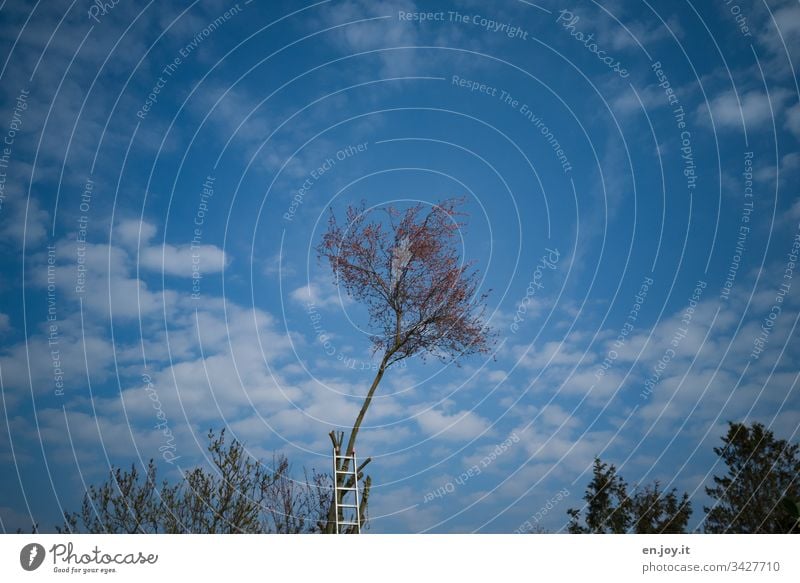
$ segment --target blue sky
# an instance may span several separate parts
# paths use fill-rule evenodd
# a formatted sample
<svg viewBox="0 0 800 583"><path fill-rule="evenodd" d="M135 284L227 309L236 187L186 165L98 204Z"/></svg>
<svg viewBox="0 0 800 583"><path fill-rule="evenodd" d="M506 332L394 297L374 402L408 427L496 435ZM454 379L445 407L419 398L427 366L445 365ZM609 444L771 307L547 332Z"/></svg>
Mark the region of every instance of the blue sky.
<svg viewBox="0 0 800 583"><path fill-rule="evenodd" d="M565 527L567 507L579 506L594 455L617 465L629 483L653 481L690 492L695 505L694 526L702 520L703 487L719 469L711 451L730 420L763 421L783 438L795 438L800 417L797 382L798 277L794 265L800 217L798 197L800 113L795 65L800 54L800 9L796 2L741 3L537 2L440 2L384 1L135 3L123 1L102 11L91 3L1 4L2 81L0 227L0 378L2 385L0 517L4 531L57 524L61 509L76 509L86 485L104 479L110 465L158 459L165 476L204 462L205 432L225 427L260 458L282 450L298 467L330 468L328 430L351 426L373 374L366 312L333 286L328 268L314 256L330 208L341 214L349 203L409 205L463 195L469 217L462 252L480 268L498 343L494 354L451 365L415 359L389 370L359 438L358 452L373 457L372 532L512 532L562 493L538 524L551 532Z"/></svg>

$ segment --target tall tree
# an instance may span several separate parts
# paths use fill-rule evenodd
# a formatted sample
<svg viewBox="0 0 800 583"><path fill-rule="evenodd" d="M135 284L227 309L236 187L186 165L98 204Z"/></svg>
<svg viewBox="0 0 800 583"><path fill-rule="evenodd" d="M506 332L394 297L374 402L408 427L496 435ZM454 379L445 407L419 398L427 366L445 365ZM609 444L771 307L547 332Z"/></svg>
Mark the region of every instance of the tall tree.
<svg viewBox="0 0 800 583"><path fill-rule="evenodd" d="M459 255L461 220L465 214L457 210L463 199L451 199L429 207L418 204L404 210L389 205L370 212L363 205L347 207L345 224L340 225L332 211L328 227L317 249L320 259L328 261L336 283L342 286L347 294L367 308L374 352L381 355L377 369L344 447L344 433L330 432L335 451L352 455L358 434L373 398L388 368L400 361L415 355L436 357L446 361L470 354L489 351L490 335L483 320L486 294L478 294L479 279L472 262L464 262ZM326 532L335 532L335 505L332 501ZM338 469L348 471L349 461L345 458ZM370 461L367 457L358 472ZM345 475L337 475L337 479L344 480Z"/></svg>
<svg viewBox="0 0 800 583"><path fill-rule="evenodd" d="M595 458L593 469L593 477L584 493L585 513L582 517L582 509L571 508L567 512L570 517L568 529L569 533L626 533L633 532L641 534L662 533L681 533L685 532L692 511L687 492L679 497L676 489L666 492L661 490L658 482L635 489L629 495L627 482L617 473L615 466L604 463L599 458Z"/></svg>
<svg viewBox="0 0 800 583"><path fill-rule="evenodd" d="M80 511L65 513L63 526L57 527L58 532L113 533L193 533L198 534L247 533L318 533L324 528L333 485L328 475L314 472L303 481L292 479L290 463L285 456L275 456L271 467L250 458L242 444L235 440L226 446L224 429L219 435L209 433L209 450L212 468L198 467L186 473L183 479L171 484L168 480L158 482L156 465L151 461L142 475L134 464L129 471L113 468L108 480L97 486L91 485L85 494Z"/></svg>
<svg viewBox="0 0 800 583"><path fill-rule="evenodd" d="M600 458L595 458L593 468L593 476L585 491L584 498L586 502L584 524L581 524L581 509L568 509L567 513L571 518L568 530L572 533L619 533L626 532L631 520L631 502L627 494L627 483L617 474L615 466L601 462Z"/></svg>
<svg viewBox="0 0 800 583"><path fill-rule="evenodd" d="M781 501L784 511L784 521L781 528L781 532L793 534L800 534L800 501L785 496Z"/></svg>
<svg viewBox="0 0 800 583"><path fill-rule="evenodd" d="M688 494L685 492L679 497L676 489L666 492L661 491L659 482L655 481L652 486L648 485L636 492L633 498L633 520L632 531L638 534L676 534L685 533L692 512Z"/></svg>
<svg viewBox="0 0 800 583"><path fill-rule="evenodd" d="M797 521L792 519L790 503L800 500L800 446L775 437L773 433L762 424L754 422L751 426L731 422L726 435L722 438L723 444L713 449L727 468L725 475L713 477L713 486L706 488L706 492L714 502L711 507L706 507L705 531L711 533L784 533L793 531Z"/></svg>

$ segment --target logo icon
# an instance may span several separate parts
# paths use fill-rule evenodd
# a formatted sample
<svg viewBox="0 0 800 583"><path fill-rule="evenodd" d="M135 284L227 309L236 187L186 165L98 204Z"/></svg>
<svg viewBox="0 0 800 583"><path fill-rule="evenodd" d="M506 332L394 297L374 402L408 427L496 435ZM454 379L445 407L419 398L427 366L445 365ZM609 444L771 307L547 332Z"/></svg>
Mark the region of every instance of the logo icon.
<svg viewBox="0 0 800 583"><path fill-rule="evenodd" d="M45 550L43 546L37 543L29 543L23 547L20 553L20 563L23 569L27 571L33 571L40 567L45 558Z"/></svg>

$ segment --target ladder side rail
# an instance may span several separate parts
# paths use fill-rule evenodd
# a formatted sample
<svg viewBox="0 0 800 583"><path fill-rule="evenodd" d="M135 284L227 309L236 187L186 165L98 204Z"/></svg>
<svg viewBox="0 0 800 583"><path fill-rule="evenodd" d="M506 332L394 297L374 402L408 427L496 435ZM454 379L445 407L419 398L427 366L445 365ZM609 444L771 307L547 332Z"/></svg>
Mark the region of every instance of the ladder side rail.
<svg viewBox="0 0 800 583"><path fill-rule="evenodd" d="M353 467L355 474L354 486L355 504L355 519L356 525L355 532L360 535L360 517L359 498L358 469L355 451L353 451Z"/></svg>

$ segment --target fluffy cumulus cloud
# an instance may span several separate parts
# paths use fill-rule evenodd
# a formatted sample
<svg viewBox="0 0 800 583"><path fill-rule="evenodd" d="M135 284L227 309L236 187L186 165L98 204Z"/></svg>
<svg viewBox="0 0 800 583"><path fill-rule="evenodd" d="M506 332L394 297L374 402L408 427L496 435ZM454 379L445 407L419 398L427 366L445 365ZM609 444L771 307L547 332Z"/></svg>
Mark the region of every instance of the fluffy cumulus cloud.
<svg viewBox="0 0 800 583"><path fill-rule="evenodd" d="M482 435L489 429L490 422L472 411L454 411L449 413L431 408L418 413L416 417L417 422L422 430L432 437L437 437L449 440L460 441L473 439Z"/></svg>
<svg viewBox="0 0 800 583"><path fill-rule="evenodd" d="M745 126L750 131L759 129L763 124L779 118L790 96L789 92L784 90L774 91L768 94L758 90L739 93L726 92L711 99L707 107L703 105L698 107L698 115L702 121L712 122L720 129L739 129ZM706 114L710 110L711 118Z"/></svg>
<svg viewBox="0 0 800 583"><path fill-rule="evenodd" d="M299 305L306 306L312 304L319 308L341 308L352 303L343 289L332 284L330 278L324 277L320 277L314 279L306 284L296 288L289 294L291 299Z"/></svg>
<svg viewBox="0 0 800 583"><path fill-rule="evenodd" d="M800 139L800 103L795 103L786 111L786 123L787 127L797 139Z"/></svg>
<svg viewBox="0 0 800 583"><path fill-rule="evenodd" d="M175 245L164 242L158 243L154 241L157 231L155 225L147 221L127 220L121 222L114 231L119 242L126 247L137 251L138 265L145 269L174 276L190 278L197 272L213 274L222 271L228 262L228 258L223 250L213 244L189 244Z"/></svg>
<svg viewBox="0 0 800 583"><path fill-rule="evenodd" d="M217 273L223 270L227 261L226 253L215 245L203 244L194 246L188 245L175 246L175 245L164 244L160 246L150 246L141 251L140 258L140 264L145 268L155 271L159 271L169 275L190 278L195 271L195 266L204 273Z"/></svg>

